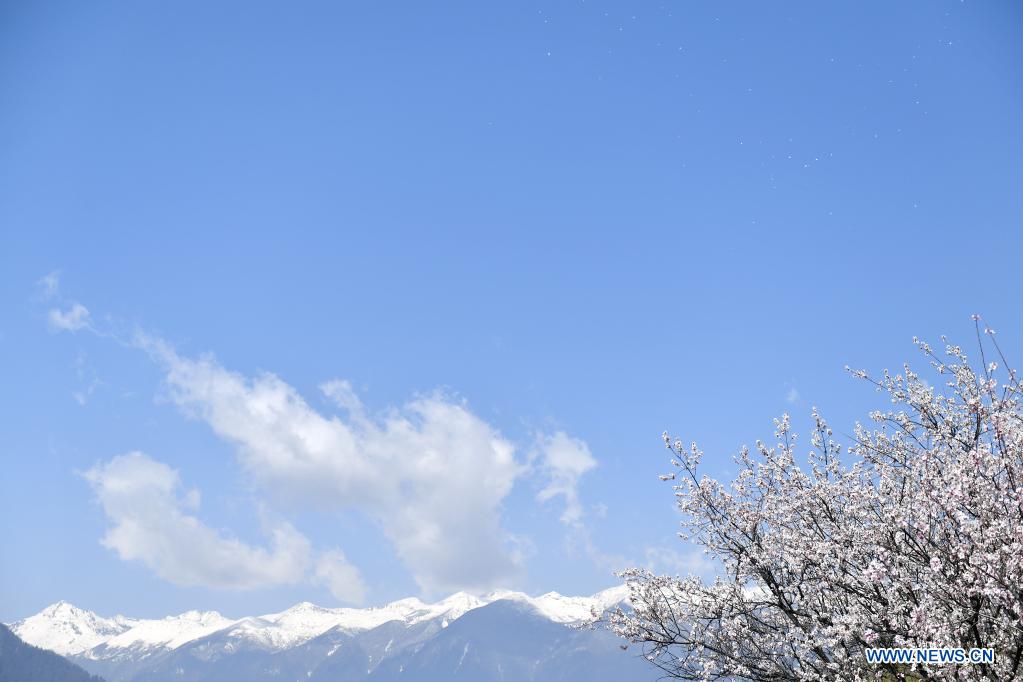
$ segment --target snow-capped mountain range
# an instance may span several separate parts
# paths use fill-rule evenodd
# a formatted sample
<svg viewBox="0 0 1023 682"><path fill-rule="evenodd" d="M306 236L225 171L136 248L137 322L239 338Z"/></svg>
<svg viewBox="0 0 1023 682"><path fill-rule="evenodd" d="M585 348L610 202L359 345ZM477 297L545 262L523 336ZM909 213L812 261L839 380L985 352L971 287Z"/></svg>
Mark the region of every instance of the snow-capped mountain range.
<svg viewBox="0 0 1023 682"><path fill-rule="evenodd" d="M480 597L461 592L432 604L411 597L376 608L323 608L305 601L279 613L231 619L212 611L191 611L161 619L139 619L122 616L104 617L61 601L8 626L23 641L60 654L109 680L216 679L284 679L337 678L324 672L346 666L343 679L352 679L353 670L362 678L389 679L417 666L434 666L442 679L463 667L471 646L482 654L474 677L485 680L492 671L500 679L508 667L526 663L522 651L510 655L505 637L544 631L548 636L530 641L530 665L539 670L544 657L555 658L548 641L568 638L577 651L593 645L604 652L610 642L595 633L565 627L593 622L605 611L627 600L627 587L618 586L587 597L569 597L552 592L536 597L513 591L499 591ZM452 647L450 639L465 647L459 656L428 652L435 650L445 652ZM473 614L473 626L461 626L465 614ZM416 679L429 679L429 674L421 671Z"/></svg>
<svg viewBox="0 0 1023 682"><path fill-rule="evenodd" d="M304 601L282 612L233 620L213 611L192 611L155 620L136 619L120 615L106 618L63 601L47 607L37 614L8 625L10 629L27 643L67 656L83 655L90 658L109 658L121 650L137 650L141 648L173 649L216 632L225 631L232 637L249 640L269 649L287 649L303 643L333 628L354 632L369 630L390 621L399 621L411 625L441 617L450 622L469 611L502 599L524 602L551 621L564 624L579 624L593 620L609 608L625 600L628 590L621 585L587 597L570 597L551 592L534 598L520 592L496 591L481 598L461 592L435 603L425 603L416 598L402 599L377 608L324 608Z"/></svg>

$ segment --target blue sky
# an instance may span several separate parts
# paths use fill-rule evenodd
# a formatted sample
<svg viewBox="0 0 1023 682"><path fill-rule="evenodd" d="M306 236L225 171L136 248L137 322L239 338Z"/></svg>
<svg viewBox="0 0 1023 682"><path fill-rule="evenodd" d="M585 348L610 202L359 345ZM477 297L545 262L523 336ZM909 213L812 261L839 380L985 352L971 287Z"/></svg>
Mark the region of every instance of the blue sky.
<svg viewBox="0 0 1023 682"><path fill-rule="evenodd" d="M60 598L103 613L155 616L200 607L236 615L277 610L298 601L374 604L406 596L502 586L533 592L589 593L613 584L612 569L637 564L668 572L706 569L677 531L661 431L701 442L709 473L725 476L737 446L771 434L773 417L790 410L801 425L816 404L843 434L880 399L842 371L846 364L875 371L916 359L910 338L972 340L971 312L985 315L1011 356L1023 352L1019 271L1023 169L1023 10L1012 2L715 3L603 3L559 3L230 3L24 3L0 8L0 456L0 620L19 619Z"/></svg>

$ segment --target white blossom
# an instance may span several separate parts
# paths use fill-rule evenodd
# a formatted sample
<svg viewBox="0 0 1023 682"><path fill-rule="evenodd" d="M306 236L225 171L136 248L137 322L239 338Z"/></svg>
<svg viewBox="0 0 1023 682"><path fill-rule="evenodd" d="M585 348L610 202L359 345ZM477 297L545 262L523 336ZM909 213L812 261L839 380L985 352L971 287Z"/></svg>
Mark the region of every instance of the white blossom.
<svg viewBox="0 0 1023 682"><path fill-rule="evenodd" d="M983 373L974 371L960 346L947 345L943 359L922 341L915 342L941 380L930 384L909 368L874 379L865 372L848 370L888 395L890 407L871 414L872 429L857 423L849 447L841 447L816 409L812 413L814 428L805 465L797 464L795 438L787 415L776 421L775 442L739 451L737 476L727 485L698 472L702 451L663 434L679 477L673 488L683 517L681 537L697 542L720 566L720 576L709 583L695 577L675 578L633 569L621 573L631 590L631 607L611 614L608 625L619 635L644 646L644 654L670 677L691 680L1004 680L1023 679L1023 423L1020 385L1010 369L1001 383L994 377L999 365L982 360ZM991 647L997 655L994 665L899 666L867 664L863 651L866 647Z"/></svg>

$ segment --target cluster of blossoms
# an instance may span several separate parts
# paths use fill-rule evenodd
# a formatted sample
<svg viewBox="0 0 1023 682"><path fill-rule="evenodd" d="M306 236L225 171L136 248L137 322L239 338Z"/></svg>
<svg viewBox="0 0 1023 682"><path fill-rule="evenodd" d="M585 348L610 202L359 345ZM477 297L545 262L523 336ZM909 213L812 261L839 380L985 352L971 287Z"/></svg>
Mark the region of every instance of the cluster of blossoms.
<svg viewBox="0 0 1023 682"><path fill-rule="evenodd" d="M871 414L872 429L857 425L852 445L844 450L832 440L832 431L814 409L812 448L804 467L797 462L788 416L776 421L776 443L740 452L738 476L729 486L697 473L702 451L664 436L677 471L670 478L684 519L682 536L702 546L720 565L721 575L709 584L699 579L658 576L636 568L621 574L631 588L631 608L612 613L609 625L621 636L643 645L647 658L670 677L689 680L816 680L1023 679L1023 430L1022 387L1011 369L997 380L998 367L981 356L982 367L974 371L960 347L946 346L944 357L917 341L941 381L932 385L909 369L875 379L862 372L852 372L888 394L893 409ZM995 664L927 666L867 664L865 648L993 648Z"/></svg>

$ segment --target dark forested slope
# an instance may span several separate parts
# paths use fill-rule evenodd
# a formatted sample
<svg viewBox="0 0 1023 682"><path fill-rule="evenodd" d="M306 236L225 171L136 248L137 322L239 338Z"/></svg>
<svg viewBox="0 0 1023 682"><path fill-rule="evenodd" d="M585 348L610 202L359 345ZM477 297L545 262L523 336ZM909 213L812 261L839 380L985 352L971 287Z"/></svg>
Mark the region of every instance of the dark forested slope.
<svg viewBox="0 0 1023 682"><path fill-rule="evenodd" d="M102 682L101 678L92 676L60 655L26 644L10 631L7 626L0 623L0 682Z"/></svg>

